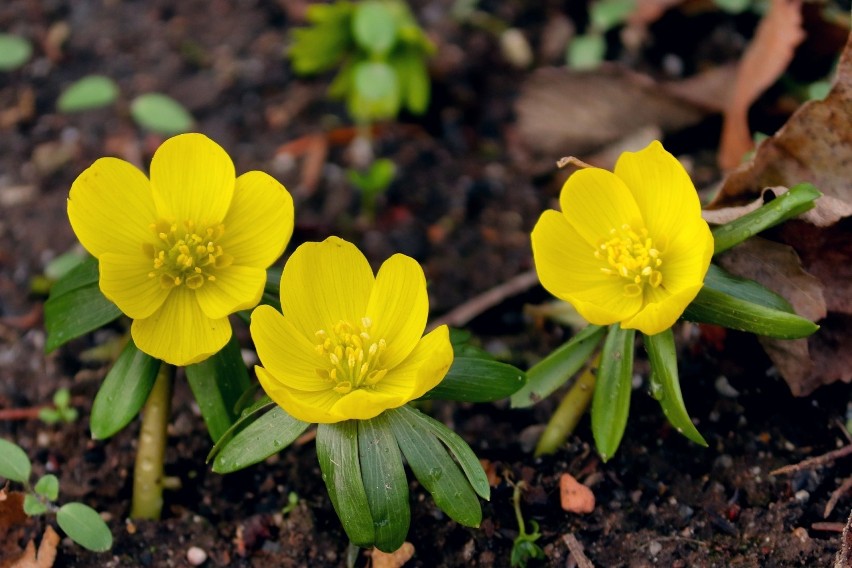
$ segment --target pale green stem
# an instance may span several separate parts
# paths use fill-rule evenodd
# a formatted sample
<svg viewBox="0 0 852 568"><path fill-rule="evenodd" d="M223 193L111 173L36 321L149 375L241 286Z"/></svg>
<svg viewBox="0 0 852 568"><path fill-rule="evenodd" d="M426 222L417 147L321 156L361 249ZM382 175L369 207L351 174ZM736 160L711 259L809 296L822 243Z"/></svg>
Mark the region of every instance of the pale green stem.
<svg viewBox="0 0 852 568"><path fill-rule="evenodd" d="M170 413L174 374L175 368L171 365L163 363L160 368L155 383L142 412L142 423L139 435L134 474L131 513L130 518L158 520L163 506L164 464L167 436L167 429Z"/></svg>
<svg viewBox="0 0 852 568"><path fill-rule="evenodd" d="M599 353L589 365L584 370L562 400L547 425L538 442L534 453L536 457L546 454L552 454L560 447L576 427L580 419L589 407L594 390L596 379L595 372L600 360Z"/></svg>

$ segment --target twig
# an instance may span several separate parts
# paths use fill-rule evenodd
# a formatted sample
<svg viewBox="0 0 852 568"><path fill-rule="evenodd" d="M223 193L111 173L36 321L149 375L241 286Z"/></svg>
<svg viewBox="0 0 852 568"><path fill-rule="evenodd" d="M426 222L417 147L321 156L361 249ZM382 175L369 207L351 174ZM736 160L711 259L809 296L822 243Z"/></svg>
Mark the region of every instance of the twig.
<svg viewBox="0 0 852 568"><path fill-rule="evenodd" d="M572 533L563 534L562 538L579 568L595 568L593 563L588 559L584 553L583 547Z"/></svg>
<svg viewBox="0 0 852 568"><path fill-rule="evenodd" d="M835 532L839 533L843 531L845 524L840 522L814 522L811 526L812 530L830 532Z"/></svg>
<svg viewBox="0 0 852 568"><path fill-rule="evenodd" d="M592 168L595 167L573 156L569 156L567 157L563 157L558 160L556 164L558 168L563 168L568 165L574 166L578 168Z"/></svg>
<svg viewBox="0 0 852 568"><path fill-rule="evenodd" d="M798 463L785 466L777 469L770 472L770 475L776 475L794 473L806 469L814 468L825 465L839 458L852 454L852 443L841 448L834 450L822 455L810 458Z"/></svg>
<svg viewBox="0 0 852 568"><path fill-rule="evenodd" d="M852 567L852 512L850 515L844 528L842 533L840 550L838 552L835 561L835 568L848 568Z"/></svg>
<svg viewBox="0 0 852 568"><path fill-rule="evenodd" d="M485 311L497 305L504 300L527 290L538 283L538 275L533 269L515 276L502 284L490 289L460 305L441 317L429 324L428 329L430 330L444 324L452 326L462 326Z"/></svg>
<svg viewBox="0 0 852 568"><path fill-rule="evenodd" d="M849 477L836 489L832 493L824 511L824 518L827 518L837 503L840 498L852 488L852 477Z"/></svg>

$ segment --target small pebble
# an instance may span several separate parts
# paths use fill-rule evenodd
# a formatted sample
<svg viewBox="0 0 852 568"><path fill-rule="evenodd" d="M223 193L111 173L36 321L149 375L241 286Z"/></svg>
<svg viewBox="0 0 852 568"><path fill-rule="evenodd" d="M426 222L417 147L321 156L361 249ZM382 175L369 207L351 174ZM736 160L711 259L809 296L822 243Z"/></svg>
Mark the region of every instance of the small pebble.
<svg viewBox="0 0 852 568"><path fill-rule="evenodd" d="M648 544L648 552L652 557L656 557L660 553L662 549L662 545L657 541L653 541Z"/></svg>
<svg viewBox="0 0 852 568"><path fill-rule="evenodd" d="M186 554L187 560L191 566L199 566L205 563L208 557L206 551L198 547L194 546L188 549Z"/></svg>
<svg viewBox="0 0 852 568"><path fill-rule="evenodd" d="M794 495L796 501L800 503L804 503L809 500L810 494L807 490L801 489L803 490L796 491Z"/></svg>

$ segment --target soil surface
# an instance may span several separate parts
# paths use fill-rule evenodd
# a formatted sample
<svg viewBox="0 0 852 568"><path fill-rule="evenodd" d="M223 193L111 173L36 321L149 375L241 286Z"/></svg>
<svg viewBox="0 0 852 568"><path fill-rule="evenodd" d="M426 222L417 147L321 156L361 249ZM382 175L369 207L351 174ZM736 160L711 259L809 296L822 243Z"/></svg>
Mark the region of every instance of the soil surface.
<svg viewBox="0 0 852 568"><path fill-rule="evenodd" d="M71 424L47 425L35 419L0 420L0 437L17 441L33 460L35 476L52 471L60 477L61 499L83 501L105 514L116 540L112 552L94 555L63 539L55 566L186 566L191 546L207 552L206 566L346 566L347 543L322 482L312 441L294 446L258 465L228 476L213 474L203 462L211 444L187 385L178 377L165 470L182 481L181 489L167 492L163 520L156 522L127 520L138 421L107 442L92 441L87 427L89 407L108 366L80 358L83 351L120 335L121 323L44 355L43 298L30 287L51 259L75 245L64 202L74 177L101 155L116 155L145 166L162 138L139 130L128 115L129 100L141 92L162 91L182 102L197 120L197 128L226 147L240 172L258 168L274 175L295 195L297 227L289 248L336 233L358 244L376 266L395 251L411 255L425 266L434 317L532 268L528 234L542 210L552 206L565 173L533 167L516 148L514 102L529 71L509 66L489 25L460 24L449 17L450 0L418 1L414 11L439 48L431 66L434 93L429 113L375 129L373 153L394 160L399 174L371 217L364 212L344 173L365 149L353 146L342 107L323 98L328 79L295 78L283 55L291 28L302 23L303 3L207 0L134 2L6 0L0 7L0 29L29 37L36 45L34 58L18 71L0 74L0 410L29 409L47 404L58 387L69 387L81 417ZM647 365L640 350L630 420L620 452L606 465L596 457L586 421L554 456L533 459L529 442L559 402L549 398L529 410L510 410L507 404L433 404L432 414L454 428L483 460L495 483L479 529L464 528L447 519L412 477L411 566L507 566L517 527L508 480L528 482L521 504L526 519L540 525L547 566L577 566L562 537L573 533L595 567L779 567L832 565L852 500L843 495L827 518L822 515L832 493L849 474L849 460L790 475L771 475L772 470L843 446L849 386L826 386L807 399L794 399L751 336L691 326L678 329L685 402L710 448L695 445L676 434L647 392ZM649 29L653 39L626 62L645 72L663 74L662 46L674 52L687 69L740 53L758 18L754 13L736 17L712 10L689 16L665 17ZM537 286L520 291L473 319L467 326L485 349L524 368L567 339L567 329L529 317L523 307L549 299ZM537 51L536 66L563 62L540 46L557 12L584 25L586 10L551 1L539 3L481 1L478 7L493 19L521 29ZM73 81L92 72L111 76L121 86L120 102L108 108L71 115L56 113L56 97ZM718 141L720 118L711 116L663 141L670 150L695 164L707 186L720 178L709 162ZM565 513L559 503L559 478L568 472L593 488L597 507L587 516ZM44 529L44 517L13 526L0 544L0 565ZM280 152L281 145L323 132L319 151ZM759 118L778 122L778 107L768 102ZM282 515L291 491L299 496L297 507ZM619 57L619 37L608 37L611 57ZM246 328L235 319L235 331L249 346ZM678 49L677 37L676 30L692 36ZM367 565L367 552L356 552L356 565Z"/></svg>

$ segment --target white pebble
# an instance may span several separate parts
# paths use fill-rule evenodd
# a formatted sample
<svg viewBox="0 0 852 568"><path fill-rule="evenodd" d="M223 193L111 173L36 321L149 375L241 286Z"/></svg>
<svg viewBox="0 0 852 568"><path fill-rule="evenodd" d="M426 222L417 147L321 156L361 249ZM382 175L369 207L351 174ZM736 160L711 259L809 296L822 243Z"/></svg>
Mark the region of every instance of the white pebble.
<svg viewBox="0 0 852 568"><path fill-rule="evenodd" d="M208 557L206 551L198 547L194 546L188 549L186 556L188 561L190 565L195 566L199 566L205 563Z"/></svg>

